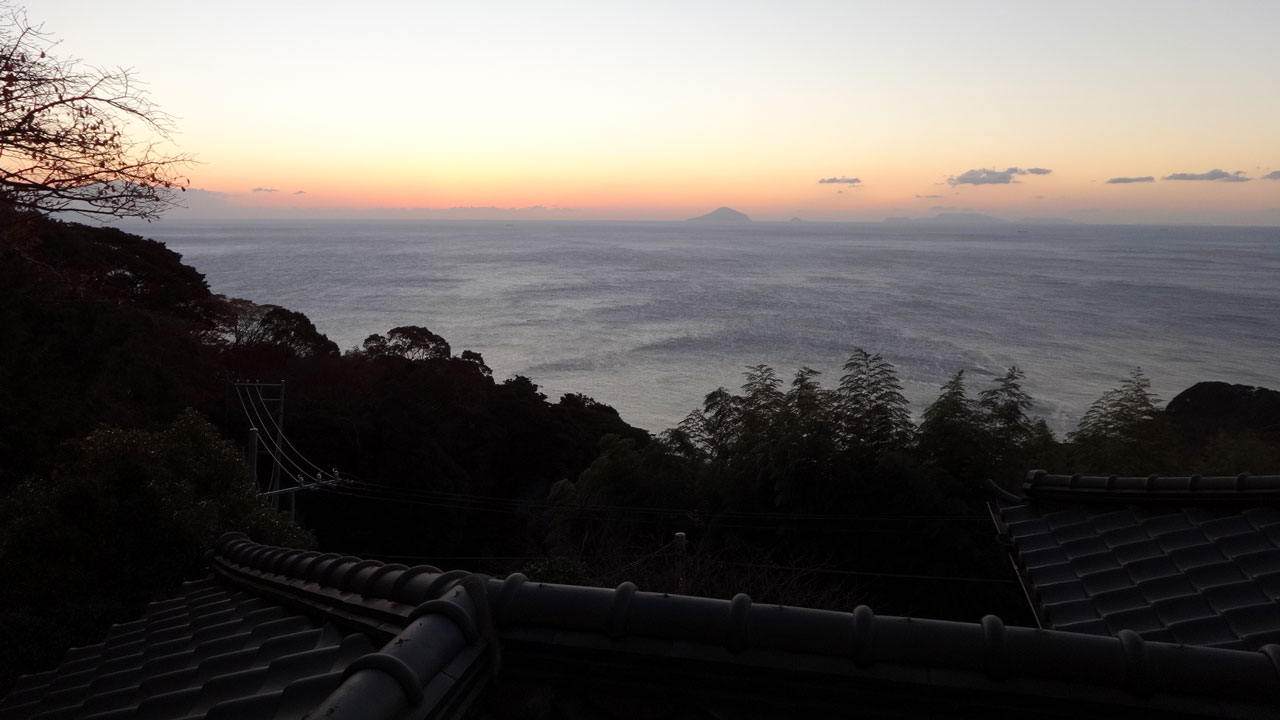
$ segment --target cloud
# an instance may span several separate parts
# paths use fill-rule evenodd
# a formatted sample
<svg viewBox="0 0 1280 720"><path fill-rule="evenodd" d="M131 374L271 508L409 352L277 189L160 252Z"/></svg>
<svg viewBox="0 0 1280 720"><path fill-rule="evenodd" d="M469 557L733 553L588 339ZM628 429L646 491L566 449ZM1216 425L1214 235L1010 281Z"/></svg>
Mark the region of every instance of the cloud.
<svg viewBox="0 0 1280 720"><path fill-rule="evenodd" d="M279 191L274 188L260 187L256 187L252 189L252 192L257 193L274 193Z"/></svg>
<svg viewBox="0 0 1280 720"><path fill-rule="evenodd" d="M1147 183L1154 182L1154 176L1138 176L1136 177L1115 177L1111 178L1106 181L1107 184L1119 184L1142 183Z"/></svg>
<svg viewBox="0 0 1280 720"><path fill-rule="evenodd" d="M1280 170L1275 170L1261 177L1264 179L1273 180L1280 180Z"/></svg>
<svg viewBox="0 0 1280 720"><path fill-rule="evenodd" d="M1014 176L1033 174L1034 175L1047 175L1053 171L1046 168L1032 168L1024 169L1016 167L1010 167L1004 170L986 169L971 169L957 176L948 177L947 182L953 186L965 184L970 185L1001 184L1009 184L1013 182Z"/></svg>
<svg viewBox="0 0 1280 720"><path fill-rule="evenodd" d="M1234 173L1229 173L1220 169L1214 169L1204 173L1175 173L1163 177L1164 180L1195 181L1249 182L1251 179L1244 175L1244 171L1237 171Z"/></svg>
<svg viewBox="0 0 1280 720"><path fill-rule="evenodd" d="M915 197L917 199L939 199L944 196L937 194L930 194L926 195L916 194Z"/></svg>
<svg viewBox="0 0 1280 720"><path fill-rule="evenodd" d="M841 184L856 185L861 184L860 178L851 178L842 176L840 177L833 177L820 179L817 184Z"/></svg>
<svg viewBox="0 0 1280 720"><path fill-rule="evenodd" d="M306 191L302 190L298 190L293 193L293 195L303 195L307 194Z"/></svg>

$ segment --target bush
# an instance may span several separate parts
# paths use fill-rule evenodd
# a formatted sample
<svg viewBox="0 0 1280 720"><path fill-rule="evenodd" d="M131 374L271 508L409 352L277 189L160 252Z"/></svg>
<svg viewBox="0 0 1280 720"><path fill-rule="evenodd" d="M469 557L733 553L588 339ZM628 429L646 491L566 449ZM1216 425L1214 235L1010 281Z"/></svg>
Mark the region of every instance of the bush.
<svg viewBox="0 0 1280 720"><path fill-rule="evenodd" d="M240 530L265 543L308 546L314 543L308 534L264 504L248 478L244 457L198 414L187 409L170 426L154 431L102 428L68 448L70 460L47 480L27 480L0 499L0 643L7 647L0 665L0 693L18 672L53 666L68 646L98 641L109 623L135 619L148 602L171 596L182 582L205 574L204 556L222 532Z"/></svg>

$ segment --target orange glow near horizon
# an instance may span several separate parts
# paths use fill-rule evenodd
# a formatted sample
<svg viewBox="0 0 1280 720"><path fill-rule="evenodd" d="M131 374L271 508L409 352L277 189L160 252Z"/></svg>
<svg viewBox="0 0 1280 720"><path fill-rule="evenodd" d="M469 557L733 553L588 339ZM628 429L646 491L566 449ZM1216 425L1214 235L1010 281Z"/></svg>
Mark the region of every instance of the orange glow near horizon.
<svg viewBox="0 0 1280 720"><path fill-rule="evenodd" d="M189 169L193 187L216 193L228 213L240 208L358 209L546 206L580 218L676 219L728 205L755 217L872 220L891 215L928 216L941 210L1093 220L1101 208L1114 220L1280 224L1280 180L1262 179L1280 169L1280 94L1271 91L1280 51L1270 32L1280 25L1280 3L1218 6L1137 1L1119 6L925 2L908 5L809 0L789 6L662 2L637 9L590 3L433 5L386 0L364 9L355 23L350 6L319 0L302 13L290 5L228 0L217 10L133 0L104 18L91 0L47 0L38 17L77 57L136 69L154 99L177 118L179 147L203 162ZM1050 168L1051 175L1015 175L1008 184L948 184L969 171ZM1251 182L1161 180L1170 174L1214 171L1246 172ZM146 18L148 43L120 43L117 38L136 36L138 18ZM1109 178L1152 176L1152 183L1107 184ZM861 178L861 184L817 184L830 177Z"/></svg>

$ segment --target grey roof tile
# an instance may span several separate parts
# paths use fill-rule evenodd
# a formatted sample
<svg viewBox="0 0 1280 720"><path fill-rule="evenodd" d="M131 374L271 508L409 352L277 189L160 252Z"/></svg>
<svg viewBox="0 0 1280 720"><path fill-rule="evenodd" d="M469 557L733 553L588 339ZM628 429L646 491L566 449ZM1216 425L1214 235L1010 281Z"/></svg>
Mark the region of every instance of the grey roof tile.
<svg viewBox="0 0 1280 720"><path fill-rule="evenodd" d="M1036 593L1041 602L1046 605L1077 600L1087 599L1088 595L1078 578L1072 578L1062 582L1036 585Z"/></svg>
<svg viewBox="0 0 1280 720"><path fill-rule="evenodd" d="M1140 522L1150 535L1155 538L1171 533L1194 529L1192 522L1184 515L1180 513L1165 513L1143 518Z"/></svg>
<svg viewBox="0 0 1280 720"><path fill-rule="evenodd" d="M1127 572L1122 566L1113 569L1091 573L1079 577L1088 593L1092 596L1134 586Z"/></svg>
<svg viewBox="0 0 1280 720"><path fill-rule="evenodd" d="M1172 553L1179 550L1204 546L1206 542L1204 535L1198 528L1193 527L1183 530L1178 530L1153 536L1156 541L1166 553Z"/></svg>
<svg viewBox="0 0 1280 720"><path fill-rule="evenodd" d="M1150 541L1150 537L1145 529L1137 525L1102 531L1100 535L1109 548L1114 548L1131 544Z"/></svg>
<svg viewBox="0 0 1280 720"><path fill-rule="evenodd" d="M1249 520L1240 515L1227 515L1227 516L1211 518L1200 524L1200 528L1210 540L1216 541L1236 535L1255 532L1256 528Z"/></svg>
<svg viewBox="0 0 1280 720"><path fill-rule="evenodd" d="M1094 554L1079 556L1072 559L1069 564L1074 572L1082 577L1091 573L1096 573L1108 570L1113 570L1121 568L1121 564L1113 552L1100 552Z"/></svg>
<svg viewBox="0 0 1280 720"><path fill-rule="evenodd" d="M1123 630L1131 630L1145 636L1153 632L1164 631L1167 627L1151 607L1143 606L1107 614L1104 621L1108 630L1112 634L1117 634Z"/></svg>
<svg viewBox="0 0 1280 720"><path fill-rule="evenodd" d="M1196 593L1198 591L1186 576L1178 574L1166 576L1140 582L1138 586L1141 593L1152 603L1159 601Z"/></svg>
<svg viewBox="0 0 1280 720"><path fill-rule="evenodd" d="M1256 583L1250 580L1243 580L1238 582L1219 585L1205 589L1203 595L1217 613L1222 614L1229 610L1265 603L1271 601L1261 590Z"/></svg>
<svg viewBox="0 0 1280 720"><path fill-rule="evenodd" d="M1226 611L1222 614L1235 632L1241 637L1260 634L1280 628L1280 607L1274 602L1264 602L1264 603L1235 608Z"/></svg>
<svg viewBox="0 0 1280 720"><path fill-rule="evenodd" d="M1021 561L1024 566L1029 568L1066 563L1070 560L1060 546L1055 546L1052 547L1023 553L1021 557Z"/></svg>
<svg viewBox="0 0 1280 720"><path fill-rule="evenodd" d="M1218 616L1214 615L1194 619L1168 625L1177 642L1186 645L1214 645L1222 643L1230 643L1238 638L1224 619Z"/></svg>
<svg viewBox="0 0 1280 720"><path fill-rule="evenodd" d="M1125 611L1141 607L1145 607L1149 604L1137 587L1124 587L1107 591L1093 594L1090 599L1100 614L1104 617L1112 613Z"/></svg>
<svg viewBox="0 0 1280 720"><path fill-rule="evenodd" d="M1113 546L1114 554L1118 561L1126 565L1154 558L1164 557L1163 550L1151 539L1142 539L1131 543Z"/></svg>
<svg viewBox="0 0 1280 720"><path fill-rule="evenodd" d="M1214 611L1206 599L1197 594L1190 594L1177 597L1163 599L1153 602L1151 606L1163 624L1168 626L1214 615Z"/></svg>
<svg viewBox="0 0 1280 720"><path fill-rule="evenodd" d="M1132 581L1133 567L1110 566L1077 576L1070 561L1042 565L1030 572L1067 570L1069 579L1035 588L1037 597L1060 596L1047 610L1067 633L1004 626L997 617L969 623L876 616L867 606L845 613L755 604L743 594L730 601L640 592L627 582L615 590L531 583L518 574L501 580L422 567L389 569L351 558L300 553L257 545L238 535L222 539L212 562L217 579L188 588L184 597L156 608L151 622L120 629L98 647L78 652L61 670L22 681L19 692L0 702L0 718L73 715L105 718L377 718L461 716L494 642L503 644L509 668L577 667L624 682L651 671L713 687L736 675L738 690L773 692L798 700L821 678L893 695L930 715L957 711L951 700L962 697L967 707L1045 712L1090 706L1133 715L1174 708L1212 715L1229 699L1234 717L1274 708L1280 685L1271 655L1164 644L1169 640L1239 648L1243 643L1220 616L1195 617L1194 601L1153 603ZM1232 608L1230 618L1252 638L1267 638L1265 604ZM276 612L268 613L231 588L251 587ZM140 649L129 645L153 633L169 639ZM95 677L92 668L126 661L134 664ZM362 631L344 637L329 619ZM1074 566L1091 566L1098 558L1077 554ZM185 624L188 634L171 638L168 632ZM276 571L303 567L305 578ZM1221 586L1225 599L1239 596L1230 586Z"/></svg>
<svg viewBox="0 0 1280 720"><path fill-rule="evenodd" d="M1092 601L1083 599L1053 604L1047 604L1045 608L1047 617L1056 625L1062 625L1076 623L1100 618L1099 614Z"/></svg>
<svg viewBox="0 0 1280 720"><path fill-rule="evenodd" d="M1225 555L1231 558L1237 558L1243 555L1259 552L1273 551L1277 549L1264 532L1254 530L1247 532L1222 538L1216 542L1217 547L1222 550Z"/></svg>
<svg viewBox="0 0 1280 720"><path fill-rule="evenodd" d="M1244 553L1233 558L1236 565L1247 575L1251 577L1258 577L1280 571L1280 549L1270 549L1249 553Z"/></svg>
<svg viewBox="0 0 1280 720"><path fill-rule="evenodd" d="M1127 562L1124 567L1134 582L1140 584L1157 579L1180 575L1180 570L1170 557L1164 555L1159 555Z"/></svg>
<svg viewBox="0 0 1280 720"><path fill-rule="evenodd" d="M1101 538L1094 535L1090 535L1061 542L1061 548L1068 557L1073 558L1107 552L1109 548ZM1079 528L1088 526L1075 526Z"/></svg>
<svg viewBox="0 0 1280 720"><path fill-rule="evenodd" d="M1280 570L1263 574L1256 575L1252 578L1261 591L1266 595L1273 600L1280 600Z"/></svg>
<svg viewBox="0 0 1280 720"><path fill-rule="evenodd" d="M1186 575L1193 585L1202 591L1217 586L1235 583L1246 578L1243 572L1233 563L1224 561L1213 565L1204 565L1191 568L1186 571Z"/></svg>
<svg viewBox="0 0 1280 720"><path fill-rule="evenodd" d="M1241 512L1241 516L1246 518L1254 527L1259 529L1274 525L1280 524L1280 510L1273 507L1259 507L1245 510Z"/></svg>
<svg viewBox="0 0 1280 720"><path fill-rule="evenodd" d="M1141 528L1140 524L1131 512L1124 510L1096 514L1089 520L1097 532L1104 534L1124 529ZM1026 517L1032 517L1031 513L1027 513ZM1145 529L1143 533L1145 538Z"/></svg>
<svg viewBox="0 0 1280 720"><path fill-rule="evenodd" d="M1023 582L1042 622L1057 629L1096 631L1099 619L1114 632L1129 628L1147 638L1216 646L1258 649L1273 630L1280 631L1280 540L1280 476L1111 478L1054 476L1032 473L1023 487L1030 499L1020 504L1006 495L998 517L1016 517L1024 528L1036 527L1038 519L1051 529L1052 545L1039 533L1034 548L1025 544L1026 537L1008 533ZM1098 618L1092 619L1082 601L1091 603Z"/></svg>
<svg viewBox="0 0 1280 720"><path fill-rule="evenodd" d="M1217 565L1227 560L1225 554L1213 545L1205 543L1169 551L1168 555L1180 569L1185 572L1199 566Z"/></svg>

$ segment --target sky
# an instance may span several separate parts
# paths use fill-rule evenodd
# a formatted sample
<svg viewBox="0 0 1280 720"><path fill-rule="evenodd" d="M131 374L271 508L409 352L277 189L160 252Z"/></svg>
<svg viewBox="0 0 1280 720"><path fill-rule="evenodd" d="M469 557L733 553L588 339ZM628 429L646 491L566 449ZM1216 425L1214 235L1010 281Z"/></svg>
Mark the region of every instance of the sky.
<svg viewBox="0 0 1280 720"><path fill-rule="evenodd" d="M100 66L132 68L155 102L177 119L176 144L200 160L188 169L187 216L425 216L573 219L682 219L728 205L758 220L875 220L957 213L1112 222L1280 225L1280 41L1280 1L1130 2L749 2L447 2L224 0L215 4L141 0L42 0L27 6L28 18L61 40L57 53Z"/></svg>

